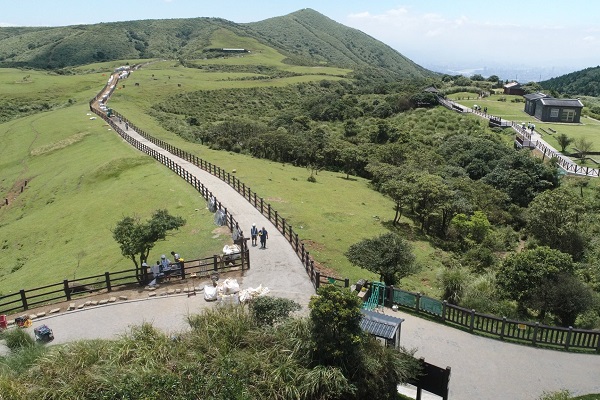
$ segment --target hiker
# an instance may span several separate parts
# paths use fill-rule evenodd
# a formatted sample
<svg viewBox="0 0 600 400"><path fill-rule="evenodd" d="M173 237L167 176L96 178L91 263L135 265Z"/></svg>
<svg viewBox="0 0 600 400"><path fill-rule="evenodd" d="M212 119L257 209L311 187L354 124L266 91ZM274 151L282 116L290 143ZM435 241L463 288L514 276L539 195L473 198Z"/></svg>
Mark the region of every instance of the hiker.
<svg viewBox="0 0 600 400"><path fill-rule="evenodd" d="M254 223L253 222L252 227L250 233L251 233L252 245L252 246L256 246L257 244L258 229L256 228L256 224Z"/></svg>
<svg viewBox="0 0 600 400"><path fill-rule="evenodd" d="M183 271L184 267L184 261L183 259L179 254L172 251L171 254L174 258L174 262L180 270L181 271Z"/></svg>
<svg viewBox="0 0 600 400"><path fill-rule="evenodd" d="M170 271L170 260L166 258L165 254L161 255L160 268L160 272L163 272Z"/></svg>
<svg viewBox="0 0 600 400"><path fill-rule="evenodd" d="M261 229L258 234L260 237L261 248L264 249L266 249L266 241L268 238L268 233L264 226Z"/></svg>

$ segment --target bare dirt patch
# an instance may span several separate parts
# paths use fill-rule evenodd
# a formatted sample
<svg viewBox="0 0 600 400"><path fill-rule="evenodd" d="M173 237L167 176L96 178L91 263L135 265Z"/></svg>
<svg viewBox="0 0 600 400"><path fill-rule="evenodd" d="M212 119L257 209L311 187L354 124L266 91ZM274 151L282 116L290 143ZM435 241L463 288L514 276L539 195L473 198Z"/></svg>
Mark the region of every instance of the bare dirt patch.
<svg viewBox="0 0 600 400"><path fill-rule="evenodd" d="M6 195L4 195L0 202L0 208L6 206L10 206L26 189L27 185L30 181L29 177L28 179L21 179L16 181ZM8 199L8 204L6 203Z"/></svg>

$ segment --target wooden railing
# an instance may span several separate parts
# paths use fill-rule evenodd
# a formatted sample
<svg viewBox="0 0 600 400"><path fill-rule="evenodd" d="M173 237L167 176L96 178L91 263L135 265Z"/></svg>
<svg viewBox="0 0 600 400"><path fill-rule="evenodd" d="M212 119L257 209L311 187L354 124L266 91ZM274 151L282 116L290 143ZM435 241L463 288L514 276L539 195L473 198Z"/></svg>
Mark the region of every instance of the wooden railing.
<svg viewBox="0 0 600 400"><path fill-rule="evenodd" d="M543 346L568 350L579 350L600 352L600 331L557 327L543 325L536 322L525 322L484 314L454 305L416 293L389 286L380 295L379 303L388 306L397 305L429 316L448 325L463 328L471 333L479 333L503 340L538 346Z"/></svg>
<svg viewBox="0 0 600 400"><path fill-rule="evenodd" d="M248 186L233 175L223 169L192 154L154 137L136 126L123 115L113 109L110 117L96 106L98 100L109 87L108 83L104 88L89 104L91 110L110 124L113 129L127 141L140 150L145 152L167 166L199 190L204 196L206 192L212 197L203 184L173 160L146 146L130 136L127 132L122 130L115 121L126 123L129 128L153 144L217 177L228 184L248 201L264 216L269 220L290 244L302 263L316 291L321 284L326 284L340 280L339 278L322 275L309 252L294 230L291 224L283 217L268 203ZM235 226L241 234L241 229L235 222ZM344 278L344 283L348 288L349 282ZM114 86L118 82L115 77L114 82Z"/></svg>
<svg viewBox="0 0 600 400"><path fill-rule="evenodd" d="M70 301L74 298L101 291L112 292L116 289L127 287L139 287L138 276L135 269L107 272L97 275L70 280L66 279L60 282L30 289L22 289L18 292L11 294L0 296L0 314L12 314L38 307L64 301ZM206 277L214 273L225 273L238 270L244 270L250 268L249 252L246 248L239 258L225 260L222 256L216 255L207 258L185 261L182 274L177 274L181 280L191 276Z"/></svg>

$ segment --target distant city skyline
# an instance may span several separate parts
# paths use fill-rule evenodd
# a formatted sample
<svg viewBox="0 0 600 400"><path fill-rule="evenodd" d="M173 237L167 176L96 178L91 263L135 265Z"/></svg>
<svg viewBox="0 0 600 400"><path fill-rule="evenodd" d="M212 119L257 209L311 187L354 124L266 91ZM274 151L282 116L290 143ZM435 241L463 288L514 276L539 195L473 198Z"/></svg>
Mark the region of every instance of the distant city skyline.
<svg viewBox="0 0 600 400"><path fill-rule="evenodd" d="M305 8L311 8L340 23L359 30L381 41L423 67L443 73L496 75L503 79L516 79L523 82L544 79L600 65L600 2L590 0L578 2L576 7L557 0L502 1L438 0L380 0L372 2L353 0L340 1L286 0L227 1L223 2L196 0L107 0L84 4L76 0L41 1L37 0L0 0L0 26L60 26L134 20L209 17L217 17L239 23L253 22L284 15Z"/></svg>

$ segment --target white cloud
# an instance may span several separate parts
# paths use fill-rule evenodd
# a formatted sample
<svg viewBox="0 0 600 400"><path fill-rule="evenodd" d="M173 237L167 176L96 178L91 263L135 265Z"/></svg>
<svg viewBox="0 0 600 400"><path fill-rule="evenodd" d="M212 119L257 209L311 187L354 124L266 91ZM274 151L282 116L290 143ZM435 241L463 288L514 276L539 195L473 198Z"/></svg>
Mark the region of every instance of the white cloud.
<svg viewBox="0 0 600 400"><path fill-rule="evenodd" d="M386 43L418 63L451 63L459 61L482 65L509 63L565 65L576 60L582 62L583 54L576 54L581 45L598 44L594 33L584 27L569 27L544 21L539 23L525 19L505 19L501 18L477 19L464 15L454 18L448 18L436 13L418 13L409 8L399 7L377 14L366 12L352 14L347 17L350 25ZM574 43L573 38L578 33L586 35L580 43ZM586 57L594 58L587 53ZM570 34L564 35L567 30Z"/></svg>

